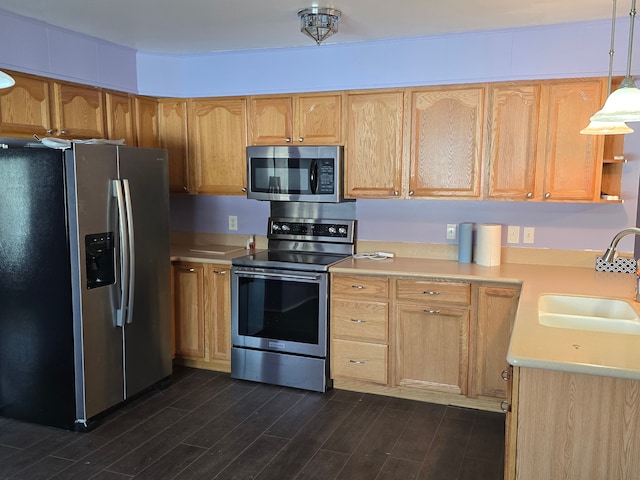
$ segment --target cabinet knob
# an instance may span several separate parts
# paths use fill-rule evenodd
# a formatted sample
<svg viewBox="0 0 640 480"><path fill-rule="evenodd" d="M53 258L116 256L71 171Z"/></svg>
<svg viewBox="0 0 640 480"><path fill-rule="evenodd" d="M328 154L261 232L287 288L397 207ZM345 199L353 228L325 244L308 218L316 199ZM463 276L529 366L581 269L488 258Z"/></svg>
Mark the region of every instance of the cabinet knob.
<svg viewBox="0 0 640 480"><path fill-rule="evenodd" d="M544 194L544 198L550 198L551 196L550 192L548 192Z"/></svg>
<svg viewBox="0 0 640 480"><path fill-rule="evenodd" d="M398 196L399 194L399 193L396 189L393 193L394 196Z"/></svg>
<svg viewBox="0 0 640 480"><path fill-rule="evenodd" d="M414 195L414 191L412 190L409 191L409 196L413 196Z"/></svg>
<svg viewBox="0 0 640 480"><path fill-rule="evenodd" d="M511 407L509 403L505 400L503 400L500 407L502 411L506 413L511 411Z"/></svg>
<svg viewBox="0 0 640 480"><path fill-rule="evenodd" d="M366 287L362 285L352 285L352 288L357 289L363 289Z"/></svg>
<svg viewBox="0 0 640 480"><path fill-rule="evenodd" d="M366 323L366 320L360 319L353 319L352 317L351 322L356 323L363 324L361 323Z"/></svg>
<svg viewBox="0 0 640 480"><path fill-rule="evenodd" d="M531 192L527 192L526 197L527 198L531 198L533 197L533 193Z"/></svg>
<svg viewBox="0 0 640 480"><path fill-rule="evenodd" d="M290 137L286 137L288 138L285 138L285 142L287 143L291 143L292 139Z"/></svg>
<svg viewBox="0 0 640 480"><path fill-rule="evenodd" d="M188 192L188 188L185 186L183 186L183 190L184 192Z"/></svg>
<svg viewBox="0 0 640 480"><path fill-rule="evenodd" d="M304 142L304 138L303 137L299 137L298 140L298 142L302 142L300 143Z"/></svg>
<svg viewBox="0 0 640 480"><path fill-rule="evenodd" d="M66 135L67 133L68 132L64 129L59 132L63 135Z"/></svg>
<svg viewBox="0 0 640 480"><path fill-rule="evenodd" d="M509 370L507 369L506 369L501 372L501 376L504 381L508 381L511 379L511 375Z"/></svg>
<svg viewBox="0 0 640 480"><path fill-rule="evenodd" d="M247 188L245 187L244 186L241 190L246 193L247 192Z"/></svg>
<svg viewBox="0 0 640 480"><path fill-rule="evenodd" d="M55 131L54 130L50 128L51 129L47 129L46 132L47 134L51 134Z"/></svg>
<svg viewBox="0 0 640 480"><path fill-rule="evenodd" d="M214 270L213 273L215 274L224 275L228 272L226 270L218 271L219 270Z"/></svg>
<svg viewBox="0 0 640 480"><path fill-rule="evenodd" d="M193 268L189 268L188 271L191 272L195 272L195 269Z"/></svg>
<svg viewBox="0 0 640 480"><path fill-rule="evenodd" d="M350 360L350 363L359 365L363 365L367 362L364 361Z"/></svg>
<svg viewBox="0 0 640 480"><path fill-rule="evenodd" d="M442 312L439 310L432 310L426 309L425 308L424 313L433 314L439 314Z"/></svg>

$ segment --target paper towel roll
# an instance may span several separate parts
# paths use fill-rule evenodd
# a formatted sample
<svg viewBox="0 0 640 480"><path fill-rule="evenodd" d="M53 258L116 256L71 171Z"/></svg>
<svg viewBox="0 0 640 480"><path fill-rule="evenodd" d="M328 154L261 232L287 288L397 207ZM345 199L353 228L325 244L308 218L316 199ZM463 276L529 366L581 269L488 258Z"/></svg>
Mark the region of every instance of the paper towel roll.
<svg viewBox="0 0 640 480"><path fill-rule="evenodd" d="M473 223L460 223L458 230L458 262L463 263L471 263L472 257L472 247Z"/></svg>
<svg viewBox="0 0 640 480"><path fill-rule="evenodd" d="M499 265L501 260L501 225L497 224L479 224L477 231L476 258L476 264L487 266L492 266Z"/></svg>

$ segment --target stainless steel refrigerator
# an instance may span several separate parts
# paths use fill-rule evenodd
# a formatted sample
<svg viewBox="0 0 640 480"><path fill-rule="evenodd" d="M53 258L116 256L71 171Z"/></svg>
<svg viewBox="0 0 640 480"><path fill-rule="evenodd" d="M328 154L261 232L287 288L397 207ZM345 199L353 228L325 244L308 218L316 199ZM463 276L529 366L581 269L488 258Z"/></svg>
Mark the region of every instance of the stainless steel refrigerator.
<svg viewBox="0 0 640 480"><path fill-rule="evenodd" d="M108 145L76 144L64 151L45 147L0 149L0 415L70 429L87 429L98 415L167 378L171 374L169 197L167 154L165 150Z"/></svg>

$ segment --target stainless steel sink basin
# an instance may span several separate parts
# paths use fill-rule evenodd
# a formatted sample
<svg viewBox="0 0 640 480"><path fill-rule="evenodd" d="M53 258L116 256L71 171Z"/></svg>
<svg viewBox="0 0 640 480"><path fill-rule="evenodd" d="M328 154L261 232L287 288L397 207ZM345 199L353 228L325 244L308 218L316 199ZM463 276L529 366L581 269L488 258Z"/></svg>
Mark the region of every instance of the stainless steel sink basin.
<svg viewBox="0 0 640 480"><path fill-rule="evenodd" d="M571 329L636 335L640 335L640 318L630 303L622 300L607 298L553 294L544 294L539 297L538 305L539 313L539 323L546 326Z"/></svg>

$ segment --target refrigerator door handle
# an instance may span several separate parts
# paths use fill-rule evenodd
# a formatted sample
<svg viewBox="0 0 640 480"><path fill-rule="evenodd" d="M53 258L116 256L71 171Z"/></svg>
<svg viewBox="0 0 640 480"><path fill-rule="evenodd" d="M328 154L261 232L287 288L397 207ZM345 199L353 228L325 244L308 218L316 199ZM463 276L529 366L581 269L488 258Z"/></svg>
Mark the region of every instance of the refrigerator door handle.
<svg viewBox="0 0 640 480"><path fill-rule="evenodd" d="M121 328L124 324L124 320L126 317L126 312L129 301L128 297L129 293L129 274L130 264L128 242L127 232L126 215L123 188L120 180L112 180L113 190L113 194L116 198L117 202L118 219L119 225L120 269L120 276L121 302L116 312L116 325Z"/></svg>
<svg viewBox="0 0 640 480"><path fill-rule="evenodd" d="M135 252L134 229L134 222L133 215L132 200L129 183L128 179L123 179L122 182L124 189L124 193L127 218L127 244L129 261L128 276L128 292L126 308L126 314L125 321L129 324L133 323L134 292L135 280Z"/></svg>

